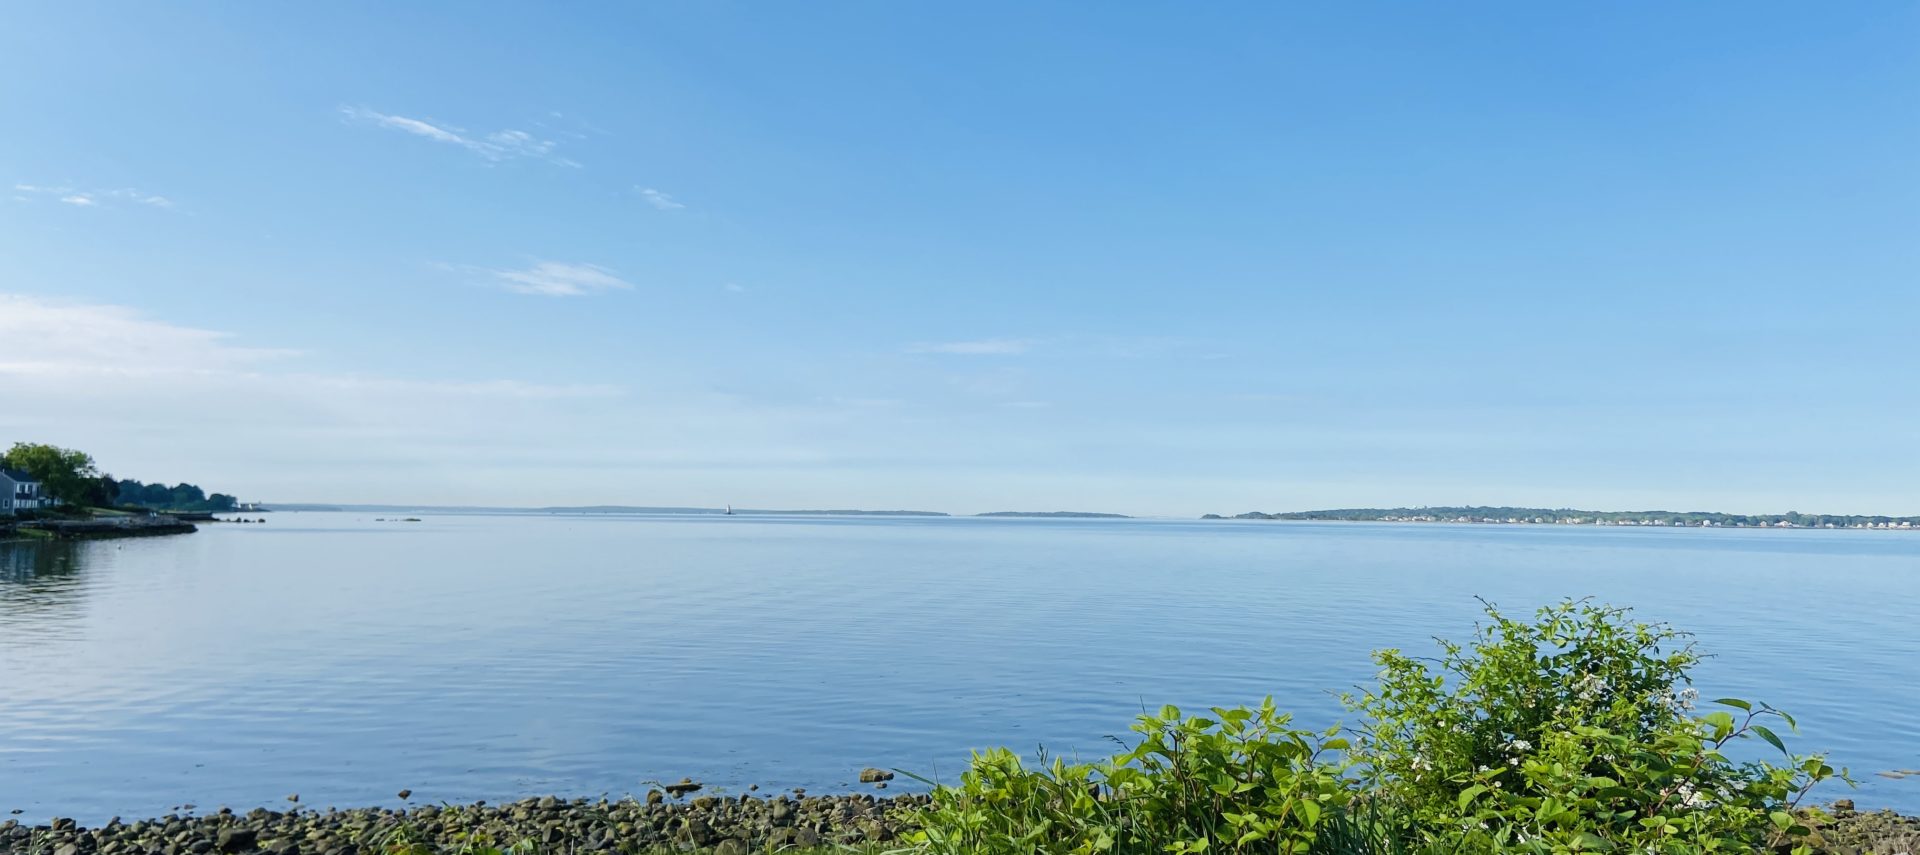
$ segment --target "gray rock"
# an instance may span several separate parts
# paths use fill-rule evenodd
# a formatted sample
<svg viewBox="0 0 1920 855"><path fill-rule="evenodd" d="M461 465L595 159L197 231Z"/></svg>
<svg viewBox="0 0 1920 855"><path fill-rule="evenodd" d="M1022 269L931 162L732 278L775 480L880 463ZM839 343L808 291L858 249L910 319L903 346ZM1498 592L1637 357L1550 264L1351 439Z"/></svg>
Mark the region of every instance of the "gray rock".
<svg viewBox="0 0 1920 855"><path fill-rule="evenodd" d="M257 840L258 832L252 829L244 828L227 828L219 831L215 840L215 846L221 853L234 853L253 849Z"/></svg>

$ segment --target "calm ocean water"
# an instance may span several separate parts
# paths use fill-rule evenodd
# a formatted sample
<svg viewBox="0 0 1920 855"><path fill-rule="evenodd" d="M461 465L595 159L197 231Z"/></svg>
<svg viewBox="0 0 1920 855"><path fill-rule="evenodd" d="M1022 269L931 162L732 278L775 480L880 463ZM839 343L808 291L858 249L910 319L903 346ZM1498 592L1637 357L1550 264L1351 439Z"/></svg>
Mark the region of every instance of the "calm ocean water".
<svg viewBox="0 0 1920 855"><path fill-rule="evenodd" d="M424 801L641 793L649 780L690 777L729 789L851 789L862 766L895 767L953 779L972 748L998 744L1096 756L1143 706L1251 703L1268 693L1315 725L1342 718L1332 692L1370 679L1369 649L1424 646L1432 634L1466 636L1482 596L1518 611L1565 596L1592 595L1692 629L1713 659L1699 673L1703 695L1760 698L1797 713L1804 731L1796 746L1827 749L1862 778L1856 801L1920 812L1920 779L1890 780L1877 771L1920 768L1920 533L1143 521L486 515L427 515L421 523L375 522L373 513L278 513L265 526L206 526L194 536L60 546L0 544L0 810L94 821L165 813L177 805L271 807L293 792L314 807L392 803L402 787Z"/></svg>

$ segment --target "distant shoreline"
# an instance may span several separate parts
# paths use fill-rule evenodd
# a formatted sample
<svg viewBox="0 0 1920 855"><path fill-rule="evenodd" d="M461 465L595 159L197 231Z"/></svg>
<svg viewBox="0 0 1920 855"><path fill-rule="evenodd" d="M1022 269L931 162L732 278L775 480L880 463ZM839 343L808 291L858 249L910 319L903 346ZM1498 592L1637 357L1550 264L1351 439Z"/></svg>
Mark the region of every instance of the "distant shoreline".
<svg viewBox="0 0 1920 855"><path fill-rule="evenodd" d="M1783 514L1732 514L1716 512L1630 511L1592 511L1569 509L1463 506L1380 509L1342 509L1273 513L1249 512L1228 517L1215 514L1204 515L1201 520L1254 520L1496 525L1568 525L1630 527L1670 527L1778 529L1920 530L1920 517L1859 515L1802 514L1790 511Z"/></svg>
<svg viewBox="0 0 1920 855"><path fill-rule="evenodd" d="M1198 518L1205 521L1234 520L1503 525L1555 525L1769 529L1830 529L1920 531L1920 516L1813 514L1735 514L1719 512L1617 511L1478 506L1438 506L1432 507L1335 509L1280 512L1253 511L1227 516L1210 513ZM1178 517L1137 516L1106 512L1072 511L998 511L970 514L917 510L711 508L676 506L625 506L619 505L516 507L302 503L272 503L271 508L288 512L500 514L543 515L783 516L976 519L1182 519Z"/></svg>

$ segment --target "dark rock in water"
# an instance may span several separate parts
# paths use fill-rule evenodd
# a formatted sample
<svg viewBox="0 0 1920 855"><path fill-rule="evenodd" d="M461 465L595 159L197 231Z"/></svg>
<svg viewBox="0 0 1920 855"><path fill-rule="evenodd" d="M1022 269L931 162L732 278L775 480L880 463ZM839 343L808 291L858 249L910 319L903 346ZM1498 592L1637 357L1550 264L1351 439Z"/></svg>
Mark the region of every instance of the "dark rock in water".
<svg viewBox="0 0 1920 855"><path fill-rule="evenodd" d="M894 773L876 768L869 767L861 771L859 775L860 782L865 783L874 783L887 781L891 780L895 777Z"/></svg>
<svg viewBox="0 0 1920 855"><path fill-rule="evenodd" d="M409 789L403 789L397 792L398 798L405 800L409 799L413 792Z"/></svg>
<svg viewBox="0 0 1920 855"><path fill-rule="evenodd" d="M702 785L684 777L679 783L666 785L662 788L669 794L677 798L702 789Z"/></svg>
<svg viewBox="0 0 1920 855"><path fill-rule="evenodd" d="M646 802L650 807L664 803L664 795L659 789L650 789L646 795Z"/></svg>

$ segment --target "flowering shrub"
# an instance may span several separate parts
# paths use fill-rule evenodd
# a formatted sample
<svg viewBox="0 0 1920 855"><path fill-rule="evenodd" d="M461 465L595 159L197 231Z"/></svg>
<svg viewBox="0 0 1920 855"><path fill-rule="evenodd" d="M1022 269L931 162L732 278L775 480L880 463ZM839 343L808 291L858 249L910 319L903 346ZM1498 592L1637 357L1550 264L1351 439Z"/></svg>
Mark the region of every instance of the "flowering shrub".
<svg viewBox="0 0 1920 855"><path fill-rule="evenodd" d="M1641 853L1751 852L1762 846L1781 846L1804 832L1790 812L1811 786L1838 774L1819 756L1792 755L1771 724L1795 725L1784 712L1735 699L1715 701L1719 709L1696 716L1697 694L1688 684L1687 670L1699 661L1686 635L1664 625L1633 622L1626 610L1565 601L1540 610L1534 622L1513 621L1492 607L1470 646L1442 641L1438 660L1420 660L1391 649L1375 654L1383 670L1378 688L1348 703L1368 717L1358 749L1371 789L1404 810L1417 843L1454 851L1515 852L1619 851ZM1784 754L1785 765L1735 761L1725 753L1730 743L1761 739Z"/></svg>

